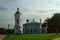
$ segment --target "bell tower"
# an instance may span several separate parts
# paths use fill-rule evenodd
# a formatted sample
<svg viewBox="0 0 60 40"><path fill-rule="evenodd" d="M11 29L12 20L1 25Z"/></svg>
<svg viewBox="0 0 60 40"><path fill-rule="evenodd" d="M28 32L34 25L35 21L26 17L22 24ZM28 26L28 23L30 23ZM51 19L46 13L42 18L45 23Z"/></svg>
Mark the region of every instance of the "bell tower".
<svg viewBox="0 0 60 40"><path fill-rule="evenodd" d="M23 15L19 12L19 8L17 8L17 12L14 14L15 20L14 32L14 34L22 34L23 32L23 27L21 15Z"/></svg>

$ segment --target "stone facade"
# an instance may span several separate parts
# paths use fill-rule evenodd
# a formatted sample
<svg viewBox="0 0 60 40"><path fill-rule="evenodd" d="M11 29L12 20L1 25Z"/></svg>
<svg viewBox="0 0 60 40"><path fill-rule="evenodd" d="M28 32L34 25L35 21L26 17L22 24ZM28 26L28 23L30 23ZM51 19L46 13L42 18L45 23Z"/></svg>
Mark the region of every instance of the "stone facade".
<svg viewBox="0 0 60 40"><path fill-rule="evenodd" d="M43 33L47 33L47 28L46 24L43 24L40 22L41 23L34 21L30 22L27 22L27 23L23 25L23 33L28 34L38 34ZM43 26L42 27L42 25L43 25Z"/></svg>
<svg viewBox="0 0 60 40"><path fill-rule="evenodd" d="M36 34L40 33L41 28L40 27L40 23L33 21L31 22L29 22L23 25L24 29L23 27L23 32L29 34L35 34L38 33Z"/></svg>

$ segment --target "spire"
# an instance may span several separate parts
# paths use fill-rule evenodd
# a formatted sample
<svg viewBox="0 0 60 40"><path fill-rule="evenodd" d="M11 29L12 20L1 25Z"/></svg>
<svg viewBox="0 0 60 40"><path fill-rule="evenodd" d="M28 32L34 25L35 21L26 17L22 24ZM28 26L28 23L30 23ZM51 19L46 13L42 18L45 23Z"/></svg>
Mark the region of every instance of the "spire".
<svg viewBox="0 0 60 40"><path fill-rule="evenodd" d="M41 24L41 20L40 18L40 22Z"/></svg>
<svg viewBox="0 0 60 40"><path fill-rule="evenodd" d="M19 8L17 8L17 12L19 12Z"/></svg>

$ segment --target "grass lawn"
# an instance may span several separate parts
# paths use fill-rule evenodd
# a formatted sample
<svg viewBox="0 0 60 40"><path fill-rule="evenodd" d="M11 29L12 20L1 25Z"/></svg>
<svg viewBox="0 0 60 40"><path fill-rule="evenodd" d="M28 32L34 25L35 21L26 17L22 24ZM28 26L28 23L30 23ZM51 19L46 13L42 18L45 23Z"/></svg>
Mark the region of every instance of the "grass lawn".
<svg viewBox="0 0 60 40"><path fill-rule="evenodd" d="M9 35L9 38L6 34L6 38L5 36L4 40L51 40L56 37L59 37L60 35L60 34L50 33L48 34L28 34L16 35Z"/></svg>

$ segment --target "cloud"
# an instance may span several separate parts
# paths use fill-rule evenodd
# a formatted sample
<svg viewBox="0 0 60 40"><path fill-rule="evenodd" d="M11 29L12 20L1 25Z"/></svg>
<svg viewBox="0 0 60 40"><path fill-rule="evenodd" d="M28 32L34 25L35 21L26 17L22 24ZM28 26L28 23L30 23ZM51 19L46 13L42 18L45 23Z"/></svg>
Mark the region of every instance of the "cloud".
<svg viewBox="0 0 60 40"><path fill-rule="evenodd" d="M0 11L6 11L7 10L4 6L0 5Z"/></svg>
<svg viewBox="0 0 60 40"><path fill-rule="evenodd" d="M14 22L13 23L14 20L14 13L16 12L16 8L19 7L20 9L21 14L22 12L23 19L22 17L23 23L24 23L26 19L31 19L35 18L36 20L39 19L37 20L42 19L43 21L48 17L52 17L53 14L57 12L60 12L60 0L0 0L0 24L5 24L3 25L6 26L10 21L10 24L12 24L12 22L14 26ZM0 25L1 27L2 25ZM6 10L6 11L5 12L5 10ZM1 21L2 21L2 22L1 23ZM13 25L11 25L11 26L12 26Z"/></svg>

